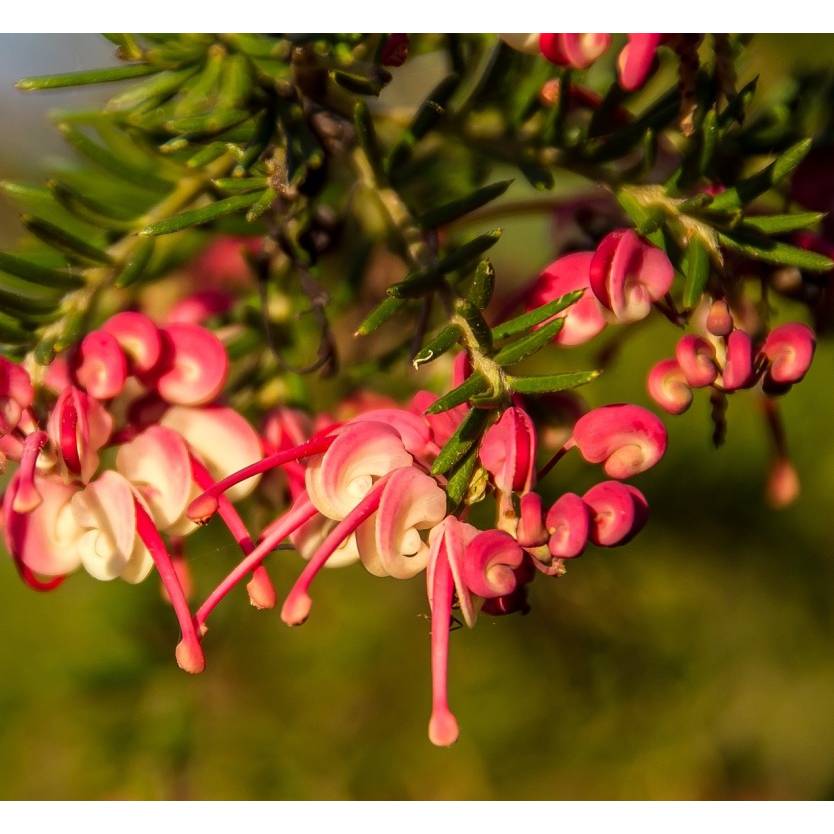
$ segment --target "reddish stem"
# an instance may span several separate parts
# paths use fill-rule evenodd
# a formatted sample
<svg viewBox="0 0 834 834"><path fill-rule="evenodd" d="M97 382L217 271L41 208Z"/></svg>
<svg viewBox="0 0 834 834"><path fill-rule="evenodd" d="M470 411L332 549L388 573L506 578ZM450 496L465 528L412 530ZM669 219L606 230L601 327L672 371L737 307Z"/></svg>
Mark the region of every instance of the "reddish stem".
<svg viewBox="0 0 834 834"><path fill-rule="evenodd" d="M202 631L208 617L217 605L243 577L255 570L272 551L286 538L315 515L317 511L305 494L280 518L270 526L269 532L249 554L235 567L213 591L197 611L196 621Z"/></svg>
<svg viewBox="0 0 834 834"><path fill-rule="evenodd" d="M570 449L574 448L575 442L571 436L565 443L537 473L537 480L543 479Z"/></svg>
<svg viewBox="0 0 834 834"><path fill-rule="evenodd" d="M307 619L312 603L309 593L309 588L313 580L329 558L342 543L378 508L383 489L391 473L388 473L377 481L366 495L343 520L337 524L324 540L307 564L288 595L282 608L281 617L287 625L299 625Z"/></svg>
<svg viewBox="0 0 834 834"><path fill-rule="evenodd" d="M140 503L135 501L137 533L150 552L164 587L170 600L180 626L182 638L176 649L177 664L185 671L194 674L202 672L205 667L205 661L194 619L192 615L172 559L152 520Z"/></svg>

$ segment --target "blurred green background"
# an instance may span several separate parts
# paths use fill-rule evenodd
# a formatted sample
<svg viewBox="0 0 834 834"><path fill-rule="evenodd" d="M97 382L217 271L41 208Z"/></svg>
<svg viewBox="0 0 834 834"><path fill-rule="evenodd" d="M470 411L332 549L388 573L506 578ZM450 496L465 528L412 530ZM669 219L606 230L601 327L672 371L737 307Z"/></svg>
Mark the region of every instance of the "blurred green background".
<svg viewBox="0 0 834 834"><path fill-rule="evenodd" d="M637 480L653 507L651 523L635 541L621 550L591 550L560 580L534 582L531 615L481 621L475 631L454 631L450 675L452 704L461 724L461 740L450 750L435 750L425 738L429 711L428 627L423 583L375 579L359 568L325 572L316 583L314 614L303 628L289 631L274 612L255 612L241 590L218 610L206 642L209 668L199 679L183 675L172 660L177 627L153 579L138 587L75 576L54 594L37 595L20 584L8 559L0 565L0 799L347 799L834 798L834 577L831 493L834 486L834 391L834 345L823 343L808 378L782 401L803 492L797 505L779 513L766 508L761 495L770 449L755 394L732 397L727 445L717 453L709 444L708 404L703 394L685 416L669 419L670 451L661 465ZM33 175L61 145L44 118L49 107L75 105L91 93L25 97L10 88L16 76L95 65L110 59L111 46L92 36L15 36L0 37L0 177ZM676 332L662 320L638 329L600 382L586 391L590 404L629 400L648 405L643 379L653 361L672 352ZM495 256L501 280L525 280L552 257L552 229L545 219L509 223ZM744 78L761 69L772 84L795 61L831 61L831 40L771 36L754 41ZM238 556L231 543L209 528L191 542L198 595L203 596ZM597 473L568 459L549 478L550 493L586 487ZM279 553L270 569L280 590L288 588L300 566L294 554ZM592 353L574 350L559 360L568 366L588 368ZM7 243L18 233L13 216L0 214L0 238Z"/></svg>

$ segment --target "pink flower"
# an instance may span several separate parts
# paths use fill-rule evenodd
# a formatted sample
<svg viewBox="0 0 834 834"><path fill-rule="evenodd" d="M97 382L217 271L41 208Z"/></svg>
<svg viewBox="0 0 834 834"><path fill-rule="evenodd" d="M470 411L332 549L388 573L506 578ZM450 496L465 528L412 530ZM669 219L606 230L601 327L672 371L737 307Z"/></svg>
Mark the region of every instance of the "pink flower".
<svg viewBox="0 0 834 834"><path fill-rule="evenodd" d="M775 383L776 386L789 386L802 380L809 369L813 359L815 348L815 335L809 327L800 323L791 323L778 326L769 333L761 349L761 355L769 362L765 376L766 384Z"/></svg>
<svg viewBox="0 0 834 834"><path fill-rule="evenodd" d="M628 42L622 49L617 60L617 65L620 84L626 91L633 91L642 87L652 70L655 60L655 53L662 40L662 34L628 34Z"/></svg>
<svg viewBox="0 0 834 834"><path fill-rule="evenodd" d="M715 360L715 351L712 345L705 339L696 335L689 334L684 336L678 341L675 352L675 357L678 365L682 371L688 385L692 387L702 387L710 385L714 382L718 375L719 370Z"/></svg>
<svg viewBox="0 0 834 834"><path fill-rule="evenodd" d="M571 67L577 69L585 69L592 65L609 47L611 42L611 34L543 33L539 35L539 47L541 52L548 60L557 65Z"/></svg>
<svg viewBox="0 0 834 834"><path fill-rule="evenodd" d="M726 357L721 380L722 387L727 391L732 391L752 385L754 381L753 370L753 353L751 337L742 329L734 329L727 339Z"/></svg>
<svg viewBox="0 0 834 834"><path fill-rule="evenodd" d="M105 330L98 330L87 334L83 339L74 357L74 374L78 384L92 396L99 400L112 399L122 391L128 374L126 357L115 337Z"/></svg>
<svg viewBox="0 0 834 834"><path fill-rule="evenodd" d="M63 391L52 410L47 425L47 433L58 458L59 471L67 482L78 476L85 483L92 478L99 465L99 452L109 439L112 431L112 418L97 400L75 387L69 387Z"/></svg>
<svg viewBox="0 0 834 834"><path fill-rule="evenodd" d="M693 395L684 373L676 359L665 359L658 362L650 371L647 382L648 392L654 401L668 412L672 414L680 414L684 412L692 405Z"/></svg>
<svg viewBox="0 0 834 834"><path fill-rule="evenodd" d="M562 495L551 507L546 516L546 526L550 536L548 543L549 551L554 558L569 559L580 556L586 547L590 532L590 512L587 504L575 493L569 492Z"/></svg>
<svg viewBox="0 0 834 834"><path fill-rule="evenodd" d="M24 411L31 407L34 399L34 392L29 375L22 367L0 356L0 438L13 430L18 424Z"/></svg>
<svg viewBox="0 0 834 834"><path fill-rule="evenodd" d="M542 272L527 300L527 309L532 310L575 290L590 288L590 269L594 254L589 252L576 252L557 259ZM568 346L583 344L598 335L606 326L603 308L592 292L586 291L584 295L564 312L554 318L564 318L565 324L554 340L557 344Z"/></svg>
<svg viewBox="0 0 834 834"><path fill-rule="evenodd" d="M662 298L670 289L674 276L674 269L666 254L659 249L645 242L631 228L610 232L601 242L593 256L590 266L589 278L592 291L602 305L612 311L617 320L623 322L634 322L646 317L650 313L653 302Z"/></svg>
<svg viewBox="0 0 834 834"><path fill-rule="evenodd" d="M591 515L590 538L598 546L610 547L622 545L631 540L643 527L648 517L648 505L642 493L633 486L616 481L606 481L591 487L583 496L583 500L590 509Z"/></svg>
<svg viewBox="0 0 834 834"><path fill-rule="evenodd" d="M512 406L505 410L497 422L486 431L481 442L479 453L482 465L490 473L497 488L502 493L527 492L531 489L535 474L536 436L535 428L529 415L520 407Z"/></svg>
<svg viewBox="0 0 834 834"><path fill-rule="evenodd" d="M605 471L611 478L624 479L645 471L655 465L664 455L667 444L667 434L662 422L653 414L640 406L623 404L605 406L592 410L579 419L574 427L573 441L586 461L593 463L602 463Z"/></svg>
<svg viewBox="0 0 834 834"><path fill-rule="evenodd" d="M153 371L160 359L162 347L159 330L150 318L140 312L125 311L115 315L102 325L101 331L108 333L114 338L126 356L129 372L137 375L148 374Z"/></svg>

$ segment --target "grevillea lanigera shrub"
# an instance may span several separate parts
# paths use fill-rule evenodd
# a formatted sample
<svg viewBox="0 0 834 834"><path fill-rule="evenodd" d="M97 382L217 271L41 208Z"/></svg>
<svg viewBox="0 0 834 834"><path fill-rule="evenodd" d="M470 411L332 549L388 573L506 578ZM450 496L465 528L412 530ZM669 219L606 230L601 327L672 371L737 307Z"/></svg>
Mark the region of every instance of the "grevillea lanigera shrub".
<svg viewBox="0 0 834 834"><path fill-rule="evenodd" d="M755 80L736 76L747 35L537 34L499 35L110 35L118 60L109 68L22 80L22 91L124 81L99 111L56 114L57 125L78 159L57 169L44 187L5 182L5 193L20 205L26 234L17 250L0 253L0 455L8 470L1 514L5 544L22 581L38 592L54 592L75 572L137 584L156 572L178 623L175 660L189 674L204 671L210 616L242 584L256 609L277 609L284 624L300 627L314 613L315 579L322 568L359 565L376 577L424 582L431 633L430 741L449 746L459 734L446 691L452 626L527 611L529 583L557 581L583 553L627 545L647 523L650 506L633 478L661 463L668 444L664 420L707 396L715 444L725 438L728 402L746 388L761 402L775 451L765 494L776 507L793 502L800 490L777 404L811 369L817 335L830 323L832 254L829 89L818 79L759 97ZM651 316L677 334L673 356L661 354L633 380L635 398L655 403L654 412L634 402L585 404L606 361L576 368L574 347L600 339L614 345ZM468 224L531 211L552 216L555 244L522 286L502 284L488 256L502 229L473 233ZM204 524L223 524L240 547L239 561L202 600L189 558L189 534ZM421 102L403 103L386 88L415 61L438 80ZM592 486L552 496L542 486L566 456L584 467ZM278 591L266 570L276 557L299 560L296 584ZM500 173L534 194L511 200Z"/></svg>

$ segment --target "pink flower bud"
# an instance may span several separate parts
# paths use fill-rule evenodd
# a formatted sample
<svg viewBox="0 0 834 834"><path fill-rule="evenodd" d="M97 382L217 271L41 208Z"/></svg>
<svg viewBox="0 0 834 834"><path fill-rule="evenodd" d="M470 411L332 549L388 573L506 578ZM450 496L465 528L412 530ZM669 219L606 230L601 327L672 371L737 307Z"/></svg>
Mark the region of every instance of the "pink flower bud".
<svg viewBox="0 0 834 834"><path fill-rule="evenodd" d="M101 329L113 336L128 358L131 372L139 374L147 374L153 371L161 356L161 342L159 330L149 317L139 312L127 311L116 314L105 323Z"/></svg>
<svg viewBox="0 0 834 834"><path fill-rule="evenodd" d="M575 290L582 289L586 290L581 299L554 318L564 318L565 324L554 340L558 345L571 346L582 344L592 339L604 329L606 324L603 308L593 293L588 290L590 286L590 269L593 256L592 252L577 252L562 257L550 264L541 274L526 302L527 309L531 310Z"/></svg>
<svg viewBox="0 0 834 834"><path fill-rule="evenodd" d="M580 556L586 547L589 536L590 524L590 510L582 499L573 492L564 493L551 507L546 516L546 527L550 534L548 545L551 554L555 559L570 559Z"/></svg>
<svg viewBox="0 0 834 834"><path fill-rule="evenodd" d="M75 387L68 387L58 398L48 419L47 430L51 444L57 452L62 475L67 479L78 476L85 483L92 478L98 466L100 449L107 443L112 431L112 418L97 400Z"/></svg>
<svg viewBox="0 0 834 834"><path fill-rule="evenodd" d="M517 581L514 571L519 568L525 555L518 543L508 533L497 530L488 530L477 534L467 545L463 565L463 578L466 585L472 593L484 598L490 598L508 595L516 589Z"/></svg>
<svg viewBox="0 0 834 834"><path fill-rule="evenodd" d="M715 351L712 345L705 339L697 335L687 334L678 341L675 351L675 358L689 385L693 387L704 387L712 384L718 376L718 367L715 361Z"/></svg>
<svg viewBox="0 0 834 834"><path fill-rule="evenodd" d="M713 302L709 310L706 321L706 327L709 333L715 336L722 337L728 336L733 331L733 319L726 301L720 299Z"/></svg>
<svg viewBox="0 0 834 834"><path fill-rule="evenodd" d="M228 372L228 358L224 346L212 332L198 325L186 324L171 324L160 331L162 339L162 354L153 384L160 396L169 403L181 405L202 405L215 399L222 391Z"/></svg>
<svg viewBox="0 0 834 834"><path fill-rule="evenodd" d="M633 91L639 89L651 73L655 60L655 54L663 36L659 34L628 34L628 42L622 49L618 57L617 64L620 85L627 91Z"/></svg>
<svg viewBox="0 0 834 834"><path fill-rule="evenodd" d="M809 327L800 323L791 323L778 326L769 333L760 351L770 363L767 372L767 379L780 385L791 384L801 381L809 369L814 356L815 344L815 335Z"/></svg>
<svg viewBox="0 0 834 834"><path fill-rule="evenodd" d="M657 404L671 414L681 414L689 408L693 400L693 395L683 372L675 359L665 359L657 363L650 371L647 382L648 393Z"/></svg>
<svg viewBox="0 0 834 834"><path fill-rule="evenodd" d="M14 429L17 425L23 411L32 405L34 398L34 393L31 381L27 372L20 366L4 357L0 357L0 437Z"/></svg>
<svg viewBox="0 0 834 834"><path fill-rule="evenodd" d="M622 545L631 540L643 527L648 517L648 506L641 492L632 486L615 481L606 481L593 486L584 494L583 499L591 510L591 521L590 536L592 541L599 546L610 547Z"/></svg>
<svg viewBox="0 0 834 834"><path fill-rule="evenodd" d="M389 34L382 46L380 53L380 63L384 66L390 66L399 67L403 65L408 57L409 47L409 38L408 34Z"/></svg>
<svg viewBox="0 0 834 834"><path fill-rule="evenodd" d="M112 399L122 391L127 375L127 361L125 355L116 339L106 330L98 330L87 334L82 341L74 358L74 372L76 380L90 395L100 400Z"/></svg>
<svg viewBox="0 0 834 834"><path fill-rule="evenodd" d="M520 515L516 531L516 539L523 548L535 548L544 545L548 539L548 531L544 524L542 502L541 496L535 492L528 492L520 497Z"/></svg>
<svg viewBox="0 0 834 834"><path fill-rule="evenodd" d="M521 408L513 406L505 410L498 421L486 431L482 440L479 452L481 463L492 476L496 486L502 493L517 492L527 492L531 488L535 473L536 436L534 425L528 414Z"/></svg>
<svg viewBox="0 0 834 834"><path fill-rule="evenodd" d="M590 286L600 303L612 311L617 320L623 322L634 322L646 317L651 310L652 303L662 298L670 289L674 276L674 269L666 254L659 249L645 242L631 228L611 232L600 243L593 257L590 267Z"/></svg>
<svg viewBox="0 0 834 834"><path fill-rule="evenodd" d="M782 509L793 503L799 495L801 487L798 473L788 457L781 455L774 459L768 476L765 493L768 504L775 509Z"/></svg>
<svg viewBox="0 0 834 834"><path fill-rule="evenodd" d="M725 364L722 376L722 386L727 391L734 391L741 388L749 387L754 382L752 363L753 355L751 338L746 332L740 329L735 329L728 337Z"/></svg>
<svg viewBox="0 0 834 834"><path fill-rule="evenodd" d="M606 474L613 478L624 479L645 471L655 465L664 455L667 444L666 428L657 416L640 406L625 404L615 404L594 409L579 419L574 427L573 438L583 457L590 463L603 463Z"/></svg>
<svg viewBox="0 0 834 834"><path fill-rule="evenodd" d="M541 33L539 39L539 47L541 52L548 60L557 65L571 67L577 69L585 69L592 65L608 48L611 42L611 34L579 33Z"/></svg>

